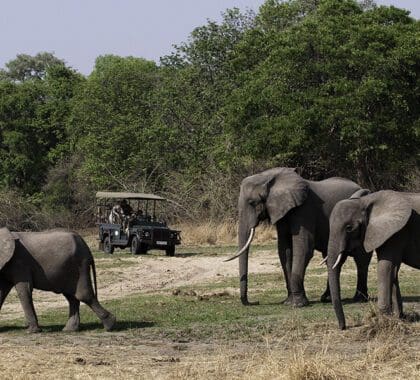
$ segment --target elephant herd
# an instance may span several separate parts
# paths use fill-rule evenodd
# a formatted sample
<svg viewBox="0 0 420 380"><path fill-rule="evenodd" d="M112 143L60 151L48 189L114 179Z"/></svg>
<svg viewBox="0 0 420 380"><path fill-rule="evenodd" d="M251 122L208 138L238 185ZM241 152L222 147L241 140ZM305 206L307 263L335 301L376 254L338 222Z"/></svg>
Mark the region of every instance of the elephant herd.
<svg viewBox="0 0 420 380"><path fill-rule="evenodd" d="M321 252L328 267L328 280L326 289L321 298L322 302L332 301L340 329L345 329L345 319L340 296L340 270L348 256L352 256L357 266L357 282L354 301L363 301L368 299L367 279L369 265L374 249L377 253L378 265L378 303L380 312L402 316L402 301L398 279L398 273L401 262L420 270L420 194L399 192L387 190L372 193L349 180L341 178L331 178L320 181L304 180L293 168L280 168L270 169L246 178L242 181L238 203L239 215L238 239L240 251L228 260L239 258L240 294L243 305L251 305L247 295L248 281L248 258L249 248L257 226L261 221L269 219L276 227L278 239L278 254L283 271L288 295L284 302L295 307L307 306L308 302L304 287L304 277L306 269L315 249Z"/></svg>
<svg viewBox="0 0 420 380"><path fill-rule="evenodd" d="M383 313L403 316L402 301L397 274L402 262L420 270L420 194L396 192L388 190L372 193L349 180L341 178L331 178L320 181L304 180L294 169L281 167L267 170L244 179L241 185L238 204L239 218L238 240L240 251L228 260L239 258L240 298L244 305L257 304L248 300L248 256L255 229L261 221L268 220L276 226L278 241L278 253L286 284L287 294L284 304L300 308L309 304L304 286L305 271L315 249L321 252L328 267L328 280L320 301L333 303L340 329L345 329L345 319L340 296L340 270L349 255L354 258L357 269L357 280L354 301L366 301L368 297L367 280L369 263L375 249L378 260L378 306ZM32 292L34 288L63 294L69 303L69 318L64 328L65 332L79 330L80 321L79 308L81 302L86 303L100 319L107 331L115 327L116 317L100 305L97 298L96 273L93 257L88 247L81 237L75 233L61 230L41 232L11 232L6 228L0 228L0 308L13 286L15 287L27 321L29 332L38 332L40 329L32 300Z"/></svg>

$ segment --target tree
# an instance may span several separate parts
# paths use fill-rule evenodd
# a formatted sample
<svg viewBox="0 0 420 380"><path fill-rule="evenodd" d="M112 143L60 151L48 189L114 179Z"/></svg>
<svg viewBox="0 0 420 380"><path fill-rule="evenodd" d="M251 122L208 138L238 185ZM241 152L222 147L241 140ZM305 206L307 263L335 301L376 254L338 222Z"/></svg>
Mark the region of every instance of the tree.
<svg viewBox="0 0 420 380"><path fill-rule="evenodd" d="M41 78L31 80L17 81L4 80L0 82L0 168L3 187L21 190L26 194L32 194L40 190L49 169L57 160L63 157L67 141L66 127L67 119L70 109L70 101L74 94L75 89L82 79L80 75L62 65L55 65L48 68Z"/></svg>
<svg viewBox="0 0 420 380"><path fill-rule="evenodd" d="M110 55L97 58L94 70L75 99L72 112L70 126L73 140L77 152L83 159L81 175L89 177L91 184L98 187L121 188L122 183L129 183L142 174L144 169L153 170L153 158L150 154L149 142L155 137L148 131L151 123L152 101L152 95L158 79L158 69L154 63L146 60L132 57L125 58Z"/></svg>
<svg viewBox="0 0 420 380"><path fill-rule="evenodd" d="M65 65L64 61L56 57L51 53L45 52L41 52L33 56L25 54L18 54L16 59L10 61L5 64L7 70L1 69L0 72L0 79L8 79L22 82L31 79L44 79L48 69L56 65L63 66Z"/></svg>
<svg viewBox="0 0 420 380"><path fill-rule="evenodd" d="M264 161L269 165L290 165L303 167L310 177L323 177L333 174L355 178L363 185L373 189L385 186L399 186L418 158L419 95L418 90L419 66L419 23L408 16L407 12L393 7L373 7L365 11L354 1L322 0L314 8L291 24L286 24L281 17L270 19L267 28L260 17L260 31L269 30L271 42L268 56L248 73L244 85L234 92L226 107L226 119L237 147L237 154L249 162L256 159ZM276 5L286 11L297 6L302 1L291 1Z"/></svg>

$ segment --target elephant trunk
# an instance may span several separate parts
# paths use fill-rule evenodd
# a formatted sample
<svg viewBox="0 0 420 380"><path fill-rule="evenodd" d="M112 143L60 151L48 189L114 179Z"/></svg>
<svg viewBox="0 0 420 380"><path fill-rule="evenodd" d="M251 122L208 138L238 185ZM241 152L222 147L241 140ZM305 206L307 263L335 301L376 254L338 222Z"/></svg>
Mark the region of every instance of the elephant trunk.
<svg viewBox="0 0 420 380"><path fill-rule="evenodd" d="M334 308L337 319L338 319L339 327L342 331L346 328L345 319L343 308L341 300L340 289L340 274L343 260L338 260L341 252L336 243L330 241L328 248L327 264L328 268L328 278L329 284L332 303Z"/></svg>
<svg viewBox="0 0 420 380"><path fill-rule="evenodd" d="M248 294L247 296L248 286L248 262L249 248L254 232L254 228L250 228L246 226L240 221L239 227L238 244L240 251L244 250L239 257L239 264L240 286L240 293L241 301L243 305L248 305L252 304L248 301Z"/></svg>

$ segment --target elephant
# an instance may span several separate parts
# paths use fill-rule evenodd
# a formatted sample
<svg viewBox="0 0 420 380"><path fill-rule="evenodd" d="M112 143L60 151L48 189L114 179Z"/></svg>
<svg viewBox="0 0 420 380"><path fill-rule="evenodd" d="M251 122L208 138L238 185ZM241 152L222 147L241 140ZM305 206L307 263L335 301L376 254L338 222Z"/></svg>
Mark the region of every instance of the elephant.
<svg viewBox="0 0 420 380"><path fill-rule="evenodd" d="M329 283L332 301L338 321L339 328L343 330L346 328L345 318L340 297L340 285L339 280L341 268L346 256L361 246L365 252L376 250L378 262L377 272L378 288L378 307L381 312L387 314L393 313L399 317L403 316L402 300L399 286L398 271L402 262L414 268L420 269L420 194L399 192L388 190L382 190L359 198L340 201L334 208L330 217L330 235L327 260Z"/></svg>
<svg viewBox="0 0 420 380"><path fill-rule="evenodd" d="M69 303L69 317L63 331L78 331L80 323L79 305L81 301L87 304L96 314L102 322L107 332L115 326L116 319L113 314L103 308L98 302L95 264L91 252L84 240L76 233L63 230L53 230L41 232L12 232L5 228L0 228L0 309L13 286L15 287L26 318L29 332L41 332L32 299L32 289L37 289L50 291L63 294ZM90 273L92 268L94 288L93 288Z"/></svg>
<svg viewBox="0 0 420 380"><path fill-rule="evenodd" d="M335 204L339 201L347 198L353 194L366 191L355 183L347 179L335 177L319 181L306 180L299 175L294 168L276 167L245 178L241 184L238 202L239 217L238 238L239 252L228 260L239 258L240 294L242 305L259 304L248 300L248 258L249 248L257 226L262 221L268 219L276 226L278 241L278 254L283 271L287 289L287 298L282 302L295 307L302 307L309 304L304 287L304 277L307 266L316 248L326 258L329 233L329 216ZM356 253L354 257L358 272L357 286L354 301L365 301L368 296L367 281L368 267L370 260L369 256ZM327 287L321 298L321 302L329 302L329 289L327 280Z"/></svg>

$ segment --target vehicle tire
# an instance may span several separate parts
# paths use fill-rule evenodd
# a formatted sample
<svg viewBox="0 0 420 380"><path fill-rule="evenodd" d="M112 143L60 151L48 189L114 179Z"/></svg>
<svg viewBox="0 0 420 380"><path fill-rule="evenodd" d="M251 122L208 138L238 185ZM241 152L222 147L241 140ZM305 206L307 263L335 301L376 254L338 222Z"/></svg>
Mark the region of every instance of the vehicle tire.
<svg viewBox="0 0 420 380"><path fill-rule="evenodd" d="M111 254L113 254L114 250L114 246L111 243L110 237L109 235L105 237L103 244L103 249L104 253Z"/></svg>
<svg viewBox="0 0 420 380"><path fill-rule="evenodd" d="M166 256L168 256L173 257L175 254L175 246L169 246L166 250Z"/></svg>
<svg viewBox="0 0 420 380"><path fill-rule="evenodd" d="M130 247L131 253L136 255L140 254L140 250L141 244L137 236L134 236L131 243L131 249Z"/></svg>
<svg viewBox="0 0 420 380"><path fill-rule="evenodd" d="M144 243L140 243L140 247L139 254L147 254L148 249L148 245Z"/></svg>

